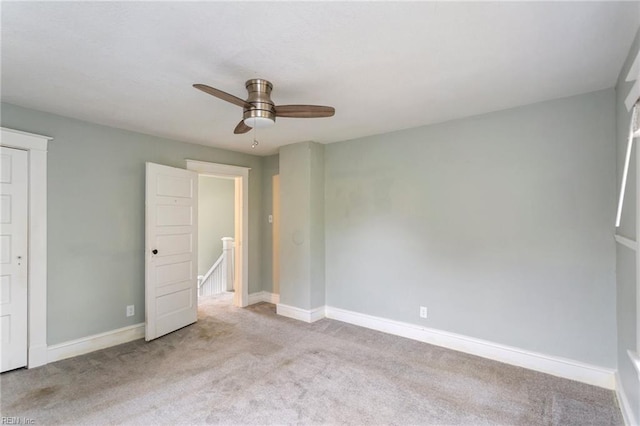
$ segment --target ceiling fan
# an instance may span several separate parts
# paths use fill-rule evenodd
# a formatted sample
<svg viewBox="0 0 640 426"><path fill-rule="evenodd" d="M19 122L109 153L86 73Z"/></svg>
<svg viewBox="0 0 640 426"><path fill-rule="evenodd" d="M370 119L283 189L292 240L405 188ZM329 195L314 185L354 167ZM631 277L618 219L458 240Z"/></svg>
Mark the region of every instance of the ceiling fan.
<svg viewBox="0 0 640 426"><path fill-rule="evenodd" d="M269 81L262 79L250 79L245 84L248 94L248 98L244 100L220 90L203 84L194 84L193 87L213 96L234 104L244 108L243 120L238 123L234 130L234 134L241 134L246 133L253 128L263 128L268 127L274 124L276 117L303 118L332 117L335 113L334 107L311 105L282 105L276 106L270 97L273 86Z"/></svg>

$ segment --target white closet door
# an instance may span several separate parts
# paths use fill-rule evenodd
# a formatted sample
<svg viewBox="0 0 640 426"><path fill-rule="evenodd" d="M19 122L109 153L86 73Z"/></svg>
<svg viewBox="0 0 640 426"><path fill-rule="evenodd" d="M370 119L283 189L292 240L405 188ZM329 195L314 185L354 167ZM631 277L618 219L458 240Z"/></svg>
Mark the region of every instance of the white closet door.
<svg viewBox="0 0 640 426"><path fill-rule="evenodd" d="M16 149L0 147L0 312L0 339L1 345L0 356L1 372L27 366L27 317L28 310L27 260L27 233L28 155L27 151Z"/></svg>

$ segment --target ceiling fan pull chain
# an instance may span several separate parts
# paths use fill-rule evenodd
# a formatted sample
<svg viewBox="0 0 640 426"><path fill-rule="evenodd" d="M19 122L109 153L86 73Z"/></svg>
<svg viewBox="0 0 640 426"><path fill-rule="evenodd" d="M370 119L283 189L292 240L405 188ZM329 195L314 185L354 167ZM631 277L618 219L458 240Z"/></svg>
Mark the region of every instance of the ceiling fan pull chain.
<svg viewBox="0 0 640 426"><path fill-rule="evenodd" d="M258 145L257 136L257 127L254 127L253 130L254 130L253 143L250 147L254 149Z"/></svg>

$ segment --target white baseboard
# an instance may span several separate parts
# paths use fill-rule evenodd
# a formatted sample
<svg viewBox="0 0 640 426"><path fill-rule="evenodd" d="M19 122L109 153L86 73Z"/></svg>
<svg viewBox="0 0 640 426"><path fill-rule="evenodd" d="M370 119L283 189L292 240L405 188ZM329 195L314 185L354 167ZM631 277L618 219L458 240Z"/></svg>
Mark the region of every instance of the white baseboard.
<svg viewBox="0 0 640 426"><path fill-rule="evenodd" d="M277 304L279 303L279 294L272 293L268 292L262 292L266 294L265 295L264 301L268 303Z"/></svg>
<svg viewBox="0 0 640 426"><path fill-rule="evenodd" d="M615 381L614 370L559 357L542 354L453 333L368 315L333 307L326 306L325 311L326 317L332 319L380 331L463 352L505 363L609 389L615 389Z"/></svg>
<svg viewBox="0 0 640 426"><path fill-rule="evenodd" d="M635 419L623 389L615 384L620 381L613 370L568 359L542 354L448 332L383 318L368 315L329 306L307 310L278 303L279 296L268 292L260 292L249 295L250 304L261 302L275 303L277 307L277 314L309 323L314 322L325 317L379 331L475 355L505 363L609 389L616 390L623 414L628 425L635 425ZM144 322L103 333L50 346L46 350L46 362L53 362L121 344L144 337Z"/></svg>
<svg viewBox="0 0 640 426"><path fill-rule="evenodd" d="M618 372L615 373L616 389L615 388L616 394L623 417L626 426L637 426L638 422L636 421L635 416L631 407L628 399L623 387L622 386L621 379Z"/></svg>
<svg viewBox="0 0 640 426"><path fill-rule="evenodd" d="M258 292L249 294L249 306L257 303L264 302L275 304L279 304L279 296L280 295L265 291Z"/></svg>
<svg viewBox="0 0 640 426"><path fill-rule="evenodd" d="M248 305L251 305L263 302L263 294L264 292L260 291L262 292L258 292L249 294L248 301Z"/></svg>
<svg viewBox="0 0 640 426"><path fill-rule="evenodd" d="M310 315L310 321L308 322L313 322L317 321L326 317L326 308L327 307L323 306L322 307L316 308L309 311Z"/></svg>
<svg viewBox="0 0 640 426"><path fill-rule="evenodd" d="M145 333L145 324L141 323L106 332L58 344L49 346L47 350L47 362L52 362L92 352L98 350L132 341L144 337Z"/></svg>
<svg viewBox="0 0 640 426"><path fill-rule="evenodd" d="M283 316L303 321L309 323L314 322L325 317L325 306L321 307L310 310L307 310L291 306L278 303L277 306L277 314Z"/></svg>
<svg viewBox="0 0 640 426"><path fill-rule="evenodd" d="M36 364L29 366L30 368L68 358L88 353L109 347L121 344L144 337L145 333L145 323L138 324L70 341L42 348L37 359L41 361ZM264 291L249 294L249 305L261 302L265 302L277 304L279 300L279 295Z"/></svg>

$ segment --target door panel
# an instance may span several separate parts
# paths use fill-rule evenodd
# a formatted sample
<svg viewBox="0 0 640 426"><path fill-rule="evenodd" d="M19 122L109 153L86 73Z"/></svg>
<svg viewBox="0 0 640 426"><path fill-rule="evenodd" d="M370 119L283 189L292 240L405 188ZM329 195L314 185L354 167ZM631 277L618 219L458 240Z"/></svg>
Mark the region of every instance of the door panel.
<svg viewBox="0 0 640 426"><path fill-rule="evenodd" d="M173 263L156 267L157 286L159 287L164 285L182 281L189 281L191 277L192 264L191 260L186 262Z"/></svg>
<svg viewBox="0 0 640 426"><path fill-rule="evenodd" d="M146 163L146 251L145 274L145 304L146 316L145 339L151 340L197 321L197 186L198 180L196 172L150 163Z"/></svg>
<svg viewBox="0 0 640 426"><path fill-rule="evenodd" d="M165 175L157 175L157 188L156 195L189 198L193 197L193 190L191 178L187 177L181 177L173 175L169 176Z"/></svg>
<svg viewBox="0 0 640 426"><path fill-rule="evenodd" d="M12 241L12 235L0 235L0 264L6 265L11 263ZM3 272L5 272L5 268L9 268L4 266L3 267Z"/></svg>
<svg viewBox="0 0 640 426"><path fill-rule="evenodd" d="M160 235L156 237L155 246L159 252L165 255L173 255L192 251L193 246L191 234L177 234L173 235Z"/></svg>
<svg viewBox="0 0 640 426"><path fill-rule="evenodd" d="M192 206L168 205L159 205L157 208L157 225L162 226L189 226L193 225L193 218L194 212Z"/></svg>
<svg viewBox="0 0 640 426"><path fill-rule="evenodd" d="M4 371L27 366L27 311L28 307L27 272L27 203L28 181L27 173L28 155L26 151L1 147L0 152L0 265L0 336L1 345L0 356L0 371Z"/></svg>

